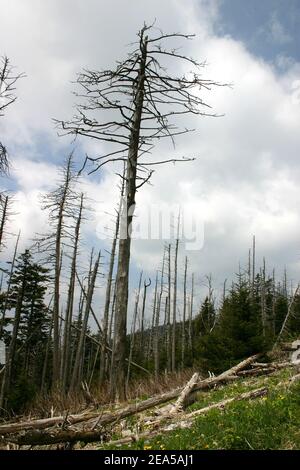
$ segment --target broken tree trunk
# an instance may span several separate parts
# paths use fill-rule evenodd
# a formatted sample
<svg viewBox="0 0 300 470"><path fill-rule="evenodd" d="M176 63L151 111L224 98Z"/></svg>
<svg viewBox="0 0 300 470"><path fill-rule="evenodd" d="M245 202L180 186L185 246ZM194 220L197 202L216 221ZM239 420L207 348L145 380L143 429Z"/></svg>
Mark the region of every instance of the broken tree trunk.
<svg viewBox="0 0 300 470"><path fill-rule="evenodd" d="M179 237L180 215L180 211L178 217L177 236L175 248L174 269L174 279L173 302L173 317L172 322L173 320L172 329L172 362L171 366L172 372L175 372L176 366L176 320L177 314L176 316L177 304L177 273L178 253Z"/></svg>
<svg viewBox="0 0 300 470"><path fill-rule="evenodd" d="M21 232L19 231L17 237L12 260L7 284L5 300L4 299L4 304L2 312L2 317L0 323L0 338L2 338L3 328L4 330L5 317L8 306L8 302L11 285L11 279L14 271L15 263L17 255L19 241Z"/></svg>
<svg viewBox="0 0 300 470"><path fill-rule="evenodd" d="M129 358L127 370L126 387L126 394L128 389L130 376L131 366L131 362L132 360L135 343L136 323L137 319L139 302L140 296L141 284L143 273L143 271L141 271L140 276L138 289L136 294L134 312L132 324L132 330L130 339L130 343Z"/></svg>
<svg viewBox="0 0 300 470"><path fill-rule="evenodd" d="M185 349L186 333L185 329L186 327L185 322L186 324L186 310L187 298L186 294L187 276L187 271L188 259L186 255L185 259L184 278L184 289L183 310L182 331L182 343L181 356L181 360L182 364L181 365L183 370L185 363Z"/></svg>
<svg viewBox="0 0 300 470"><path fill-rule="evenodd" d="M70 430L57 430L50 432L35 430L20 436L9 436L5 439L9 442L13 442L19 445L41 445L56 444L62 442L66 442L73 443L77 441L81 441L85 443L99 441L103 440L104 430L84 430L76 431L68 429ZM266 388L261 388L242 394L236 397L226 399L220 402L208 406L199 410L186 414L173 416L167 426L162 429L158 429L155 434L175 429L179 427L190 427L193 419L214 409L222 409L229 404L235 401L258 398L267 395L268 389ZM134 435L128 437L120 440L106 443L110 445L117 445L124 444L133 440L148 438L152 437L154 431L145 433L138 436ZM154 422L153 425L159 424L161 420L160 418L158 423ZM102 424L101 419L98 424L98 426Z"/></svg>
<svg viewBox="0 0 300 470"><path fill-rule="evenodd" d="M154 294L153 303L152 316L151 327L149 335L149 339L147 352L147 356L146 358L148 363L151 353L153 349L153 340L155 323L156 313L157 292L158 282L158 272L156 272L156 276Z"/></svg>
<svg viewBox="0 0 300 470"><path fill-rule="evenodd" d="M86 304L85 312L82 326L76 353L74 366L70 385L70 389L75 389L81 381L80 361L81 361L84 354L84 347L85 335L87 331L88 321L90 309L92 302L95 285L101 255L101 251L100 251L96 260L88 288Z"/></svg>
<svg viewBox="0 0 300 470"><path fill-rule="evenodd" d="M177 413L181 411L184 407L188 397L191 392L199 380L199 375L198 373L194 373L192 377L188 383L187 383L182 392L170 411L170 413Z"/></svg>
<svg viewBox="0 0 300 470"><path fill-rule="evenodd" d="M154 366L155 377L157 378L159 373L159 346L160 330L159 326L160 318L160 313L161 305L163 290L164 275L165 259L165 252L164 252L162 264L162 267L160 283L160 291L157 300L156 304L155 325L153 343Z"/></svg>
<svg viewBox="0 0 300 470"><path fill-rule="evenodd" d="M208 406L199 410L197 410L188 414L177 415L176 417L173 416L168 425L161 428L142 433L138 435L134 434L131 435L118 440L108 442L105 444L113 447L122 445L137 441L143 439L149 439L156 436L161 433L170 431L178 428L179 427L190 427L193 423L193 419L198 417L200 415L205 414L214 409L223 409L229 404L235 401L245 400L259 398L266 395L269 389L266 388L261 388L239 395L239 396L223 400L217 403Z"/></svg>
<svg viewBox="0 0 300 470"><path fill-rule="evenodd" d="M145 280L144 283L143 299L142 303L141 320L141 329L140 336L139 349L141 353L143 353L144 347L144 333L145 313L146 299L147 293L147 289L151 284L151 280L149 277L149 281L147 284Z"/></svg>
<svg viewBox="0 0 300 470"><path fill-rule="evenodd" d="M84 196L82 192L80 199L79 211L75 228L74 241L73 252L71 264L71 268L68 291L66 311L64 330L63 346L62 350L61 367L61 381L64 392L66 390L69 377L70 370L71 350L70 344L71 340L71 326L73 318L73 309L75 292L76 270L79 242L80 229L82 218Z"/></svg>
<svg viewBox="0 0 300 470"><path fill-rule="evenodd" d="M116 218L114 235L112 243L109 266L106 289L105 298L104 312L103 319L103 340L101 348L100 357L100 361L99 380L100 384L104 384L105 372L105 368L107 357L106 355L107 353L105 346L109 339L108 333L109 325L109 311L111 299L112 282L113 274L115 263L115 259L117 244L118 237L119 235L120 217L124 192L124 183L125 185L124 173L123 175L121 189L120 199Z"/></svg>
<svg viewBox="0 0 300 470"><path fill-rule="evenodd" d="M175 399L182 393L183 388L178 388L135 404L130 405L113 413L107 413L100 415L99 412L92 412L85 414L69 416L67 420L73 424L80 422L87 421L93 419L97 419L97 426L105 426L112 423ZM80 440L78 431L60 431L59 438L57 433L39 433L39 436L33 435L31 443L30 441L30 435L25 435L20 437L20 441L17 441L18 437L14 436L15 441L21 445L25 444L26 440L34 445L40 444L41 445L60 442L64 441L73 442ZM195 384L193 391L200 390L206 390L212 387L232 379L232 378L238 371L242 370L248 366L258 358L259 353L246 359L218 376L202 380ZM42 420L29 421L25 423L14 423L0 426L0 435L15 433L21 431L25 431L29 429L43 429L66 421L65 417L61 416L59 417L49 418Z"/></svg>

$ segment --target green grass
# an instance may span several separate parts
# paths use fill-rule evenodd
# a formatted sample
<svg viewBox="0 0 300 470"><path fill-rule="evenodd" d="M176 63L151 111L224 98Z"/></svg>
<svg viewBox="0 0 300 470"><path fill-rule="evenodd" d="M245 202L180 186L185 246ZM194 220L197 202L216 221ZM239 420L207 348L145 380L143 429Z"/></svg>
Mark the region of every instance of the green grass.
<svg viewBox="0 0 300 470"><path fill-rule="evenodd" d="M257 378L250 380L241 380L216 390L201 394L201 399L191 406L188 411L194 410L219 401L262 386L269 387L269 396L259 399L235 402L226 407L223 411L215 409L204 415L198 417L194 422L192 427L188 429L179 429L166 433L148 441L139 441L131 445L130 449L184 450L203 449L300 449L300 383L289 386L275 387L278 383L288 378L291 372L286 370L273 376ZM130 447L124 446L117 449L124 449Z"/></svg>

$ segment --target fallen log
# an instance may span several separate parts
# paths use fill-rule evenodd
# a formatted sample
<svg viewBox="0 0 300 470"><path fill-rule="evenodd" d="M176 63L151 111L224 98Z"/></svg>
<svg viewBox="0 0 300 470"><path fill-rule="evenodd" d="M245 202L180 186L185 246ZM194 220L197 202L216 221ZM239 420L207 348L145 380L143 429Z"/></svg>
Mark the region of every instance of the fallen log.
<svg viewBox="0 0 300 470"><path fill-rule="evenodd" d="M279 363L279 362L261 363L257 362L253 362L251 365L251 367L255 368L259 368L259 367L263 368L267 367L271 367L275 369L279 369L292 366L293 364L290 362L292 361L286 361Z"/></svg>
<svg viewBox="0 0 300 470"><path fill-rule="evenodd" d="M4 435L18 432L33 429L45 429L65 422L71 424L79 423L94 418L95 416L99 416L99 412L87 412L76 415L68 415L66 420L66 416L60 416L35 420L26 421L22 421L14 423L6 424L0 426L0 436L4 436Z"/></svg>
<svg viewBox="0 0 300 470"><path fill-rule="evenodd" d="M207 413L213 409L223 409L232 402L263 397L268 393L268 388L260 388L255 390L230 398L221 401L187 414L180 414L175 417L173 416L167 426L139 434L133 434L117 440L107 442L106 445L113 446L118 446L131 443L141 439L149 439L155 437L160 434L164 432L169 432L176 429L180 427L189 427L193 424L192 421L199 416ZM161 421L158 422L161 424Z"/></svg>
<svg viewBox="0 0 300 470"><path fill-rule="evenodd" d="M199 374L195 373L190 380L183 389L177 400L174 404L168 405L166 407L159 409L161 417L165 414L175 414L181 412L186 405L188 400L189 396L198 382L199 382Z"/></svg>
<svg viewBox="0 0 300 470"><path fill-rule="evenodd" d="M264 375L267 375L275 372L282 369L290 367L294 367L297 365L291 362L284 362L282 363L269 363L271 364L265 363L266 364L261 363L255 368L248 370L244 370L237 372L237 375L241 377Z"/></svg>
<svg viewBox="0 0 300 470"><path fill-rule="evenodd" d="M31 429L42 429L66 422L65 417L56 417L24 422L14 423L0 426L0 435L7 435L6 441L15 442L20 445L27 444L36 445L53 444L61 442L75 442L81 439L82 432L72 430L64 431L60 431L51 434L50 432L30 433L17 437L10 437L9 435L21 431L25 431ZM107 413L102 415L98 412L91 412L85 416L83 414L79 415L68 416L68 422L72 424L97 419L97 425L102 427L167 402L177 398L182 392L184 388L181 387L132 405L130 405L123 409L119 410L114 413ZM192 391L207 390L219 384L233 380L233 376L239 371L248 366L260 356L254 355L244 360L216 377L212 377L202 380L195 384ZM99 437L99 431L92 431L88 439L92 439L92 441L97 441ZM85 436L88 431L84 431ZM83 442L92 442L86 440Z"/></svg>

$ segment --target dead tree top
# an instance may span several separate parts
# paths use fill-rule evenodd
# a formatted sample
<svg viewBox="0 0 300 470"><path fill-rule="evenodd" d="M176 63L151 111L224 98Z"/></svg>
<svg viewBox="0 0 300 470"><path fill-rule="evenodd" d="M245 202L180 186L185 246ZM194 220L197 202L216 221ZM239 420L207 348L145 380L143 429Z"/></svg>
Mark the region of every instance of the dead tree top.
<svg viewBox="0 0 300 470"><path fill-rule="evenodd" d="M194 36L177 33L171 34L160 34L154 38L147 36L152 27L144 26L138 34L139 40L125 60L117 63L115 69L99 71L86 69L79 73L76 82L80 90L74 93L79 100L76 109L76 115L69 121L55 120L64 135L85 136L101 141L103 145L103 154L93 157L86 155L83 167L90 161L94 166L89 172L95 172L108 163L126 161L131 136L134 131L134 112L141 90L137 85L139 80L143 79L143 102L141 120L141 127L139 135L138 177L141 181L140 187L149 180L153 172L149 167L163 163L191 160L195 158L167 158L160 161L148 161L144 158L150 154L155 142L164 138L170 138L173 144L176 136L192 131L193 130L181 126L178 118L186 115L217 116L210 112L210 106L199 96L202 89L208 90L213 86L222 85L214 81L202 78L200 71L206 65L180 53L178 49L164 47L163 43L177 38L190 39ZM171 61L176 59L176 71L180 68L179 61L192 69L181 75L170 74L163 62Z"/></svg>

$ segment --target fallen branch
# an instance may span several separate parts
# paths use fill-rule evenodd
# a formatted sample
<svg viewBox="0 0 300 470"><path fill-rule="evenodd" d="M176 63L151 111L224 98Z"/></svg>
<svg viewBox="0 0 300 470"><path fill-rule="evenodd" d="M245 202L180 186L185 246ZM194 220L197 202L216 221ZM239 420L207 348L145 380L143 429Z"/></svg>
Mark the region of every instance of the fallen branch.
<svg viewBox="0 0 300 470"><path fill-rule="evenodd" d="M199 380L199 374L195 373L187 384L184 388L178 399L174 405L171 411L171 413L177 413L181 411L184 407L187 399L189 395Z"/></svg>
<svg viewBox="0 0 300 470"><path fill-rule="evenodd" d="M279 363L279 362L261 363L257 362L253 362L251 365L251 367L256 368L262 367L263 368L267 367L271 367L275 369L279 369L287 367L292 366L292 365L291 361L286 361Z"/></svg>
<svg viewBox="0 0 300 470"><path fill-rule="evenodd" d="M130 435L118 440L108 442L106 445L113 446L118 446L131 443L141 439L149 439L154 437L164 432L168 432L176 429L180 427L188 427L192 426L193 422L192 421L199 416L207 413L213 409L224 409L228 405L233 402L238 401L258 398L264 396L268 393L268 388L260 388L255 390L239 395L235 397L226 399L214 404L208 406L199 410L186 414L180 414L172 418L168 425L162 428L142 433L138 435L134 434Z"/></svg>
<svg viewBox="0 0 300 470"><path fill-rule="evenodd" d="M4 436L4 435L32 429L45 429L56 425L61 424L65 421L65 416L60 416L56 417L46 418L41 419L7 424L0 426L0 435ZM99 416L99 412L86 412L76 415L69 415L67 420L69 424L73 424L82 422L93 418Z"/></svg>
<svg viewBox="0 0 300 470"><path fill-rule="evenodd" d="M154 407L175 399L183 392L183 388L179 388L148 399L112 413L107 413L100 416L99 412L92 412L85 414L69 416L67 421L72 424L99 418L98 425L102 427ZM68 431L28 433L21 436L7 436L7 441L18 443L20 445L27 444L36 445L53 444L61 442L75 442L82 439L82 431L66 430ZM8 424L0 426L0 435L6 435L31 429L44 429L61 423L65 421L65 416L49 418L39 420ZM207 378L196 383L192 391L206 390L224 382L233 380L232 376L236 375L236 373L248 366L260 356L254 355L241 362L235 366L216 377ZM99 431L83 431L86 438L83 442L90 442L99 440Z"/></svg>
<svg viewBox="0 0 300 470"><path fill-rule="evenodd" d="M237 372L237 375L243 377L252 376L265 375L270 374L282 369L290 367L294 367L297 365L287 361L286 362L275 364L277 363L256 363L257 367L254 368L250 370L244 370ZM251 365L254 366L255 363Z"/></svg>

